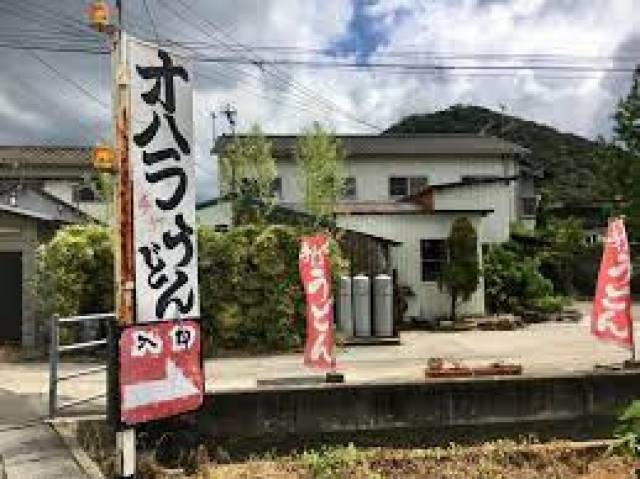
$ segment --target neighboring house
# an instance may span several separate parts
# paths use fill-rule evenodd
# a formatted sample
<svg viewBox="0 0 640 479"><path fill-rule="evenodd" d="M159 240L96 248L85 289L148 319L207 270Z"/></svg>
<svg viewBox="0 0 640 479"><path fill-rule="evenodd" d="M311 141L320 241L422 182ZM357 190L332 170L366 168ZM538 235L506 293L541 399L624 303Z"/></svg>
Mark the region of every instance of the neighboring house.
<svg viewBox="0 0 640 479"><path fill-rule="evenodd" d="M523 159L530 153L524 148L497 138L464 134L438 134L434 135L392 135L372 136L358 135L338 136L345 149L346 195L335 210L336 222L340 226L402 243L393 249L392 262L400 283L413 291L407 316L427 319L446 316L449 312L449 296L437 286L438 274L447 258L446 241L453 220L463 216L469 218L478 233L478 253L481 263L482 245L508 241L511 225L518 222L531 228L534 224L536 199L533 187L533 175ZM277 177L274 183L274 193L281 205L302 209L295 157L296 136L267 136L277 163ZM477 293L460 309L464 314L484 314L484 286L481 280ZM231 138L224 135L218 139L214 151L222 152Z"/></svg>
<svg viewBox="0 0 640 479"><path fill-rule="evenodd" d="M38 322L36 316L36 298L33 289L33 281L36 268L36 250L39 244L49 239L61 225L99 220L106 207L87 191L93 173L90 161L88 148L27 146L21 147L0 147L0 288L3 292L3 305L0 309L0 341L16 341L27 347L33 347L44 332L45 325Z"/></svg>
<svg viewBox="0 0 640 479"><path fill-rule="evenodd" d="M91 164L91 147L41 146L0 146L0 190L8 190L13 187L28 186L50 194L61 201L78 209L100 222L108 222L107 206L98 193L95 182L96 173Z"/></svg>

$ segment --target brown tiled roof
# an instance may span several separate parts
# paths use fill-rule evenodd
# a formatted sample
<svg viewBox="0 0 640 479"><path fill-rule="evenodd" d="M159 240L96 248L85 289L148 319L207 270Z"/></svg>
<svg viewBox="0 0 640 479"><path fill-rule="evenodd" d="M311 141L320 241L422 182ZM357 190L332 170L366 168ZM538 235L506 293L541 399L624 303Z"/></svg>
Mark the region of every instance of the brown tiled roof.
<svg viewBox="0 0 640 479"><path fill-rule="evenodd" d="M40 166L89 167L91 164L91 147L67 146L0 146L0 167L4 168L18 166Z"/></svg>
<svg viewBox="0 0 640 479"><path fill-rule="evenodd" d="M525 155L529 153L527 149L515 144L496 137L454 133L452 134L405 134L376 136L372 135L337 135L344 146L347 156L370 155L482 155L511 154ZM265 137L271 142L273 153L277 156L291 155L295 151L295 147L298 136L292 135L269 135ZM216 153L222 152L232 137L227 135L223 135L217 139L214 149Z"/></svg>

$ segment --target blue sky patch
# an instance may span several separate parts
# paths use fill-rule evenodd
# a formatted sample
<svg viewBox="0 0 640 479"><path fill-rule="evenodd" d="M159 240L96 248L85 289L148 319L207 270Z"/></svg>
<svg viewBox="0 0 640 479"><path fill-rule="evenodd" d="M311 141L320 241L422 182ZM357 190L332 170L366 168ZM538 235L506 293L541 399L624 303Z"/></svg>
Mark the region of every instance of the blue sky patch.
<svg viewBox="0 0 640 479"><path fill-rule="evenodd" d="M364 63L378 47L388 45L388 27L397 25L404 18L410 14L407 8L398 8L391 12L391 20L389 24L387 15L381 14L372 14L368 7L378 4L380 0L351 0L353 5L353 12L348 24L346 33L332 41L325 54L336 57L355 55L356 61Z"/></svg>

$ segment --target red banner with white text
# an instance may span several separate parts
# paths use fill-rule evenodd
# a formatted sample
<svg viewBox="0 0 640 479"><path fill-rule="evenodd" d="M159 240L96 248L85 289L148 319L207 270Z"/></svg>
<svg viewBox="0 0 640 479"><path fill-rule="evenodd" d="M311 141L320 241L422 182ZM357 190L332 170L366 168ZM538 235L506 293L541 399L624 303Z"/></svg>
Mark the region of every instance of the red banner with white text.
<svg viewBox="0 0 640 479"><path fill-rule="evenodd" d="M591 325L591 331L593 335L602 340L611 341L622 347L630 349L633 347L633 327L631 315L631 308L630 285L631 271L629 247L623 219L614 219L609 223L596 289L593 306Z"/></svg>
<svg viewBox="0 0 640 479"><path fill-rule="evenodd" d="M333 355L333 299L331 283L331 268L329 254L329 240L327 236L321 234L302 238L299 259L299 269L306 296L306 340L304 356L304 363L308 366L325 369L331 369L335 367L335 359Z"/></svg>

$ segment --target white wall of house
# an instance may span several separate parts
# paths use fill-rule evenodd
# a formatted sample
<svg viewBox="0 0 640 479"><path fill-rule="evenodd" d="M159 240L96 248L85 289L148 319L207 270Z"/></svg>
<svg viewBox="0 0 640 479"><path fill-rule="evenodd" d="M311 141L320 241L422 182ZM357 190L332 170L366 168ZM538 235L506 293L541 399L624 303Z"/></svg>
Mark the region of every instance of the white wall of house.
<svg viewBox="0 0 640 479"><path fill-rule="evenodd" d="M416 158L381 156L347 158L345 162L346 175L356 177L357 201L378 201L389 200L389 178L401 176L427 176L430 185L456 182L460 181L462 176L473 175L511 176L516 174L518 166L514 158L504 159L500 157L430 158L431 157ZM282 191L283 201L289 203L297 203L301 200L296 163L290 159L277 159L277 174L282 180Z"/></svg>
<svg viewBox="0 0 640 479"><path fill-rule="evenodd" d="M46 192L56 197L66 203L75 206L83 212L98 221L106 223L110 221L108 208L107 204L101 201L93 201L89 202L83 201L78 202L74 201L73 194L75 183L67 180L50 180L44 182L43 189Z"/></svg>
<svg viewBox="0 0 640 479"><path fill-rule="evenodd" d="M416 295L409 299L409 306L406 316L430 319L448 316L450 308L450 296L439 289L435 281L422 281L421 266L420 239L447 239L452 222L461 215L427 214L363 215L350 214L338 217L337 221L339 226L380 236L402 242L401 246L392 248L392 258L393 266L398 272L399 284L410 286ZM476 292L472 295L471 299L460 307L460 314L484 315L484 285L481 279ZM468 216L477 232L481 229L482 216ZM478 254L481 262L482 255L480 242L478 242Z"/></svg>
<svg viewBox="0 0 640 479"><path fill-rule="evenodd" d="M434 191L434 209L462 209L466 208L485 209L494 209L493 213L488 214L482 222L478 235L482 243L500 243L509 240L511 222L517 221L517 206L515 202L515 188L514 181L507 182L463 185L452 188L443 189Z"/></svg>
<svg viewBox="0 0 640 479"><path fill-rule="evenodd" d="M68 181L60 180L51 180L45 182L43 186L43 190L48 193L60 199L65 202L72 204L73 200L73 183Z"/></svg>

